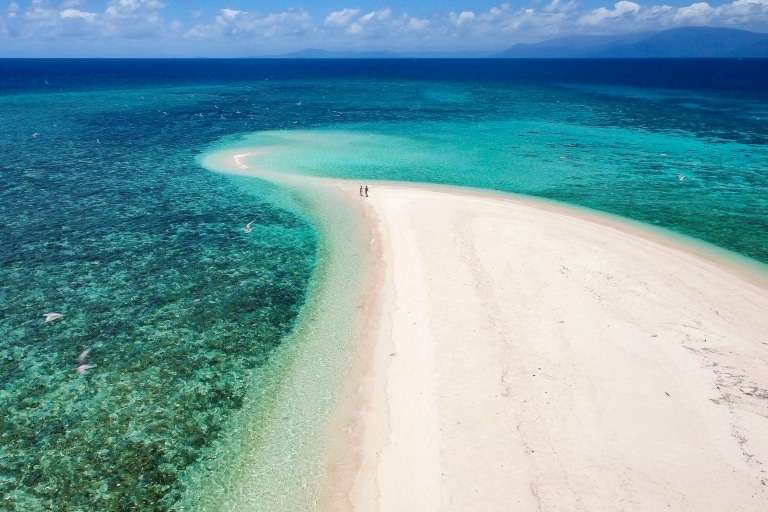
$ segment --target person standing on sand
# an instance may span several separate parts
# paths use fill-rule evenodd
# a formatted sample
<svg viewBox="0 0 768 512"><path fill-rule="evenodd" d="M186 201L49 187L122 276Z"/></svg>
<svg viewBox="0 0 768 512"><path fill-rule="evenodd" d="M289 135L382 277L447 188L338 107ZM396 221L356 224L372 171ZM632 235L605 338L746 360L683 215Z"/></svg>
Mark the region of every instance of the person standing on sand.
<svg viewBox="0 0 768 512"><path fill-rule="evenodd" d="M368 187L366 184L365 189L365 197L368 197Z"/></svg>
<svg viewBox="0 0 768 512"><path fill-rule="evenodd" d="M363 186L360 186L360 196L363 196Z"/></svg>

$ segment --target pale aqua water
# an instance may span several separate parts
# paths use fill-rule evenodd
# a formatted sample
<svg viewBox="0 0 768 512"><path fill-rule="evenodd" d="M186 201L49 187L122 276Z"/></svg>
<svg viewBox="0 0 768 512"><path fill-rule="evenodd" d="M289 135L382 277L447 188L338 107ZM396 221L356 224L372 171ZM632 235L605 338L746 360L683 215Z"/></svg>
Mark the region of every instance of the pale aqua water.
<svg viewBox="0 0 768 512"><path fill-rule="evenodd" d="M0 66L0 394L0 510L216 510L218 498L246 509L264 504L310 508L321 426L347 362L343 349L306 334L287 338L303 312L324 310L307 302L317 268L324 268L328 249L353 241L329 239L347 228L328 226L300 196L256 180L212 172L199 165L201 156L223 148L265 146L264 165L285 172L336 177L433 182L518 192L591 207L689 235L765 263L768 259L768 103L760 63L708 63L643 63L636 83L613 77L611 66L592 63L579 70L566 64L445 61L313 62L251 61L1 61ZM85 377L73 372L78 354L88 347L93 368ZM302 407L292 407L292 399L313 377L317 394L305 393ZM254 452L267 438L278 459ZM63 320L41 325L43 312L64 313ZM318 354L323 372L312 374L309 354ZM711 76L734 76L734 83L713 84ZM261 473L253 476L254 461L267 461ZM336 278L342 294L355 285ZM253 232L242 230L252 220Z"/></svg>

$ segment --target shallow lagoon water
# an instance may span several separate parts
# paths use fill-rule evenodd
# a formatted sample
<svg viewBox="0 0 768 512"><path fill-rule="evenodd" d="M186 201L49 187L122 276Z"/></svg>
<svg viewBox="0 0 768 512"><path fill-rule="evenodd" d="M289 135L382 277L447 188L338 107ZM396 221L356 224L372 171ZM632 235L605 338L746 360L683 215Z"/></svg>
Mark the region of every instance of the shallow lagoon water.
<svg viewBox="0 0 768 512"><path fill-rule="evenodd" d="M557 62L538 77L521 79L502 72L504 63L469 64L474 75L455 63L341 63L171 62L161 67L139 63L78 63L48 71L42 63L1 75L0 271L0 492L3 510L196 510L245 509L267 503L290 510L310 507L322 456L323 427L348 364L348 342L307 344L311 318L339 319L315 300L317 289L335 282L352 304L356 283L322 274L331 247L355 247L352 239L331 240L348 228L331 225L302 194L254 179L214 172L200 165L204 156L227 148L264 149L252 164L282 172L365 180L397 180L451 184L534 195L609 212L691 236L762 262L768 262L768 202L767 101L760 89L718 90L680 79L674 88L611 82L608 66L602 81L557 77ZM78 354L88 347L93 368L85 377L73 372ZM321 373L311 374L313 350L326 350ZM43 312L64 313L62 320L41 325ZM326 395L304 394L308 381ZM172 72L181 65L196 66L197 73ZM252 220L253 232L242 230Z"/></svg>
<svg viewBox="0 0 768 512"><path fill-rule="evenodd" d="M261 383L258 373L284 335L289 332L301 306L315 262L315 234L306 221L257 201L241 187L208 172L186 172L175 182L158 173L155 161L146 155L120 172L101 169L103 163L57 162L62 177L49 175L26 204L15 204L21 214L4 217L4 241L2 311L2 451L3 494L15 510L58 510L77 503L90 503L94 510L169 508L181 495L176 474L198 459L200 450L217 438L228 415L240 407L246 394ZM73 371L78 353L91 347L89 362L97 366L83 378ZM62 320L41 325L43 312L62 312ZM256 220L253 236L243 236L243 219ZM74 172L88 177L75 181Z"/></svg>
<svg viewBox="0 0 768 512"><path fill-rule="evenodd" d="M591 126L547 117L540 119L495 120L467 122L369 123L346 126L343 132L334 127L327 129L264 132L242 137L243 152L249 149L260 153L254 157L255 165L283 172L351 179L394 180L447 184L519 193L556 200L618 215L700 239L767 263L768 247L765 232L768 203L768 155L763 148L742 140L713 140L712 136L678 130L659 131L618 126Z"/></svg>

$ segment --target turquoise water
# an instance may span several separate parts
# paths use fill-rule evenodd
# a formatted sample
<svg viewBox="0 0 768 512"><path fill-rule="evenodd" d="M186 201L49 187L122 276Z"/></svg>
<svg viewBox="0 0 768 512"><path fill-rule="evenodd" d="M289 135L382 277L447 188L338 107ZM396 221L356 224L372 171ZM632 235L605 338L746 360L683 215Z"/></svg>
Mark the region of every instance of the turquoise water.
<svg viewBox="0 0 768 512"><path fill-rule="evenodd" d="M135 92L2 97L3 170L5 175L2 206L2 292L0 296L0 364L3 377L0 392L0 508L8 510L168 510L183 494L179 473L199 460L203 451L222 435L222 426L248 396L267 384L261 373L271 354L292 327L303 302L316 259L316 233L305 219L261 201L264 185L225 177L201 169L194 160L202 141L172 125L156 107L179 108L175 91L144 90ZM78 353L91 347L88 362L97 366L84 377L74 372ZM64 315L64 319L42 325L42 314L53 310ZM251 234L243 231L245 222L255 221ZM141 97L154 99L146 106Z"/></svg>
<svg viewBox="0 0 768 512"><path fill-rule="evenodd" d="M242 138L242 148L262 148L268 151L253 158L255 165L284 172L355 179L398 180L449 184L521 193L553 199L613 213L701 239L767 263L768 249L765 231L768 208L768 152L748 140L755 135L745 131L732 135L731 139L676 129L655 130L650 128L597 123L597 115L585 108L584 119L573 119L566 111L503 121L493 118L473 121L374 123L347 125L342 132L335 126L307 131L297 130L259 133ZM533 100L521 98L520 110Z"/></svg>
<svg viewBox="0 0 768 512"><path fill-rule="evenodd" d="M658 87L561 79L555 63L534 81L505 76L499 63L487 63L487 77L464 72L456 62L347 64L229 62L97 63L79 61L53 70L34 63L0 74L0 360L0 510L294 510L311 508L329 415L348 368L352 326L343 320L353 307L362 261L354 223L337 197L315 198L307 190L282 188L253 179L210 171L201 164L206 155L234 148L262 148L257 164L280 172L368 180L400 180L460 185L527 194L598 209L690 236L768 264L768 102L762 89L716 90L692 86ZM90 347L88 374L75 373L78 354ZM43 313L60 312L65 318L42 325ZM346 301L330 301L320 288Z"/></svg>

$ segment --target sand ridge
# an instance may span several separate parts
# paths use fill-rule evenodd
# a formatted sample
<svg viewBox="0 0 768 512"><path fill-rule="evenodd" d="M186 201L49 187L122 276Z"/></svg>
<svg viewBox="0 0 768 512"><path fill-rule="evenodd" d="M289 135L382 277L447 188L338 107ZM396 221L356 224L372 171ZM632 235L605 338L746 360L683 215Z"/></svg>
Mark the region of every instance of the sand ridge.
<svg viewBox="0 0 768 512"><path fill-rule="evenodd" d="M768 477L764 465L768 458L768 290L743 276L683 251L592 221L507 198L378 182L362 200L372 209L383 249L381 306L376 311L370 394L359 412L363 431L356 440L362 462L349 495L348 508L361 511L539 510L764 510L768 505Z"/></svg>

